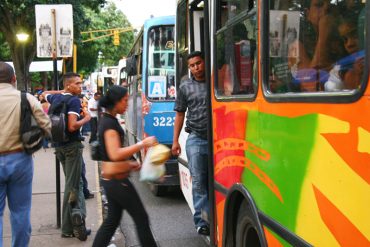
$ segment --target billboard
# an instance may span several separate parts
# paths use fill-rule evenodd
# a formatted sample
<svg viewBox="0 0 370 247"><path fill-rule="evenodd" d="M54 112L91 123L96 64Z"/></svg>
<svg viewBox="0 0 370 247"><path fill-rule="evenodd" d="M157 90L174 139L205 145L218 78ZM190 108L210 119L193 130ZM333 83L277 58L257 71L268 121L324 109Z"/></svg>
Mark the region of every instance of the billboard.
<svg viewBox="0 0 370 247"><path fill-rule="evenodd" d="M44 4L42 5L35 5L36 26L37 48L37 57L45 57L49 58L52 57L53 47L53 34L55 30L55 36L56 53L57 57L72 57L73 51L73 13L71 4L62 4L48 5ZM54 18L53 9L55 14L55 23Z"/></svg>

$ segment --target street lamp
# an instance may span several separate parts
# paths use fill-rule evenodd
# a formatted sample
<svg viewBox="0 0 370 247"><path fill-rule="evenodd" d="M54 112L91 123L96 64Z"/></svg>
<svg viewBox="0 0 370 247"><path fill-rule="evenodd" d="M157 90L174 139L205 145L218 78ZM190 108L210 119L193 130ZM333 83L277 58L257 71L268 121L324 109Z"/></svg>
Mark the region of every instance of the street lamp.
<svg viewBox="0 0 370 247"><path fill-rule="evenodd" d="M22 51L23 67L23 71L25 87L25 91L28 92L28 80L26 74L26 70L25 53L25 46L27 41L30 35L24 32L20 32L16 34L16 36L18 40L22 45Z"/></svg>

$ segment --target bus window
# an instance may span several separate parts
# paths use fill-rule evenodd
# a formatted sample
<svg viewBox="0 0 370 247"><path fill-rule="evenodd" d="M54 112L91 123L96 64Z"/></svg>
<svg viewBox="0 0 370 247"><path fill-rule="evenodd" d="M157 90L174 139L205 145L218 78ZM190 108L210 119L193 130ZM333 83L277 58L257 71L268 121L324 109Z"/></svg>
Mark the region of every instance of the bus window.
<svg viewBox="0 0 370 247"><path fill-rule="evenodd" d="M269 81L268 88L271 93L289 93L336 92L354 90L360 88L364 70L364 27L361 23L361 18L364 14L364 3L357 1L304 0L278 1L271 1L269 12L270 16L269 31Z"/></svg>
<svg viewBox="0 0 370 247"><path fill-rule="evenodd" d="M229 97L239 95L254 95L256 92L256 67L256 34L257 26L254 1L235 1L220 5L220 15L228 18L227 22L221 22L225 25L220 27L216 37L217 57L216 61L218 70L217 77L217 82L215 87L217 96L224 97ZM232 21L230 25L230 17L240 21ZM237 6L234 4L241 3ZM240 4L246 2L248 4Z"/></svg>
<svg viewBox="0 0 370 247"><path fill-rule="evenodd" d="M223 26L228 22L243 13L243 12L248 11L256 7L256 1L254 0L240 0L228 1L222 0L224 1L220 1L220 5L219 7L221 11L221 26Z"/></svg>
<svg viewBox="0 0 370 247"><path fill-rule="evenodd" d="M170 26L163 26L151 28L149 32L148 54L148 99L155 100L174 100L175 96L175 85L174 81L175 71L175 65L174 61L175 57L174 30L174 26L172 25Z"/></svg>

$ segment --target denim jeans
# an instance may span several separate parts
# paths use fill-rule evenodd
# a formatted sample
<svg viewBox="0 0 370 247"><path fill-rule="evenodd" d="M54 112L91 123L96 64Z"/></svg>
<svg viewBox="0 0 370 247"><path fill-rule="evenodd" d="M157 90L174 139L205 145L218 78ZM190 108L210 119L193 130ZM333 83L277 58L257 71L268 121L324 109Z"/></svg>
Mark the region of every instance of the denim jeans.
<svg viewBox="0 0 370 247"><path fill-rule="evenodd" d="M31 234L31 226L30 217L32 193L33 165L32 155L28 155L23 152L18 153L16 153L5 155L0 155L0 247L3 247L3 214L5 206L5 202L7 197L10 214L10 219L12 234L12 247L23 247L28 246Z"/></svg>
<svg viewBox="0 0 370 247"><path fill-rule="evenodd" d="M82 159L82 169L81 176L83 184L83 191L84 197L86 197L90 195L90 192L88 188L88 182L86 178L86 165L84 161L84 159Z"/></svg>
<svg viewBox="0 0 370 247"><path fill-rule="evenodd" d="M209 216L209 209L208 186L208 141L203 139L192 133L188 137L186 143L186 153L188 158L188 162L190 173L192 177L192 190L193 202L195 211L193 216L195 225L197 227L208 225L208 222L201 218L203 210Z"/></svg>
<svg viewBox="0 0 370 247"><path fill-rule="evenodd" d="M73 212L79 211L83 218L87 217L86 216L86 212L85 199L83 193L83 184L81 175L82 173L82 157L83 145L79 142L76 141L56 148L56 155L62 165L65 178L65 184L63 201L62 210L62 230L61 228L63 234L72 234L73 230L72 222L71 217L73 207Z"/></svg>

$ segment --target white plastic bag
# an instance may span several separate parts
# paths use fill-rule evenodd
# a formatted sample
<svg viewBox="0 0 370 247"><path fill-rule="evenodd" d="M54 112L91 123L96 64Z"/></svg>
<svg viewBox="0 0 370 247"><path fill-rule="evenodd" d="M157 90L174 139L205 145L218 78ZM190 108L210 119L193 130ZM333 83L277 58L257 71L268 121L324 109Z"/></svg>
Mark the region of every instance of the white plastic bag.
<svg viewBox="0 0 370 247"><path fill-rule="evenodd" d="M144 159L141 170L140 171L140 181L156 181L160 180L165 173L165 166L163 162L163 164L155 165L151 162L151 156L152 148L150 147L147 152L146 156Z"/></svg>

